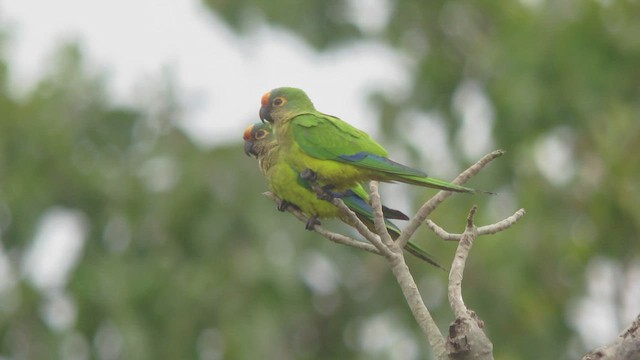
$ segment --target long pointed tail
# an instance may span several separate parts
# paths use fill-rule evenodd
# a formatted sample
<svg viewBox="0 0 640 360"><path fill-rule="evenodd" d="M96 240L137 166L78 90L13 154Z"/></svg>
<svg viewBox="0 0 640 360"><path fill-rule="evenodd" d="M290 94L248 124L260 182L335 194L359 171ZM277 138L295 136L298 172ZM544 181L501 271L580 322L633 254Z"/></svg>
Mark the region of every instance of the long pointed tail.
<svg viewBox="0 0 640 360"><path fill-rule="evenodd" d="M428 177L424 177L409 175L398 175L391 178L393 179L391 180L405 183L442 190L457 192L468 193L474 194L477 193L494 194L494 193L486 191L476 189L454 184L450 182L434 178Z"/></svg>
<svg viewBox="0 0 640 360"><path fill-rule="evenodd" d="M344 197L343 200L348 207L355 212L358 217L370 230L375 232L375 228L373 220L373 211L368 203L358 196L352 195L353 196ZM441 269L446 270L436 261L434 257L414 243L413 244L410 240L405 247L408 252L420 259L432 265ZM386 218L384 219L385 225L390 235L394 240L398 238L401 232L401 230L393 223ZM397 210L398 213L407 216ZM385 206L386 210L392 210L387 208Z"/></svg>
<svg viewBox="0 0 640 360"><path fill-rule="evenodd" d="M409 241L406 245L404 249L411 254L420 259L432 265L445 271L449 271L442 266L436 261L434 257L427 252L416 244L411 241Z"/></svg>
<svg viewBox="0 0 640 360"><path fill-rule="evenodd" d="M447 272L447 269L442 266L436 261L435 257L430 254L412 241L410 241L405 245L404 250L405 250L414 256L424 261L433 266L441 269ZM396 240L399 236L401 231L396 225L389 221L390 220L385 219L385 224L388 232L393 240ZM369 226L368 222L363 222L368 226ZM373 223L370 223L372 227L373 227Z"/></svg>

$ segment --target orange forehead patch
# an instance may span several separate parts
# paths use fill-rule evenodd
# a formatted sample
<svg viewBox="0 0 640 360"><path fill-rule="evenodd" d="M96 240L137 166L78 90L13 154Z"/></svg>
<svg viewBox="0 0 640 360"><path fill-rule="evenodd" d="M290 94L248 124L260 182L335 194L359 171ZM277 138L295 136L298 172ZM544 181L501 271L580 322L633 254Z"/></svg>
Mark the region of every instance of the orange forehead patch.
<svg viewBox="0 0 640 360"><path fill-rule="evenodd" d="M264 106L268 105L269 104L269 100L271 95L271 92L268 92L264 94L261 99L261 105Z"/></svg>
<svg viewBox="0 0 640 360"><path fill-rule="evenodd" d="M253 129L254 125L249 125L245 130L243 136L243 140L250 140L251 138L251 133Z"/></svg>

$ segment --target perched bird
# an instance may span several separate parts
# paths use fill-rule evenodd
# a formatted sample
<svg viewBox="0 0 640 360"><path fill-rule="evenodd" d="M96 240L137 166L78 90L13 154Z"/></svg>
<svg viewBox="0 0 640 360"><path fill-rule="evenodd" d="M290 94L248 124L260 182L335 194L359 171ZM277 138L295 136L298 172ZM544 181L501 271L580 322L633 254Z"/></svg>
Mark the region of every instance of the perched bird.
<svg viewBox="0 0 640 360"><path fill-rule="evenodd" d="M266 178L272 192L282 200L277 209L283 211L289 206L294 206L307 215L309 219L305 229L312 230L315 225L320 223L318 219L323 218L339 218L346 222L344 216L339 209L331 202L319 199L311 184L290 166L281 160L281 154L279 145L269 123L256 123L246 128L243 137L245 154L254 156L258 159L261 171ZM369 202L369 195L359 183L342 193L341 198L345 205L355 213L358 217L370 230L375 231L373 210ZM402 212L383 206L383 212L386 227L391 237L395 240L400 234L400 229L388 219L395 219L408 220L409 218ZM437 267L442 268L429 254L414 243L409 241L405 249L415 256Z"/></svg>
<svg viewBox="0 0 640 360"><path fill-rule="evenodd" d="M280 148L281 160L289 164L293 170L304 175L307 179L316 180L338 190L349 188L365 181L374 180L386 182L399 182L457 192L475 193L477 190L430 177L426 173L398 163L387 158L388 154L386 150L366 133L333 116L318 112L306 93L300 89L282 86L263 95L259 114L262 121L266 121L272 124Z"/></svg>

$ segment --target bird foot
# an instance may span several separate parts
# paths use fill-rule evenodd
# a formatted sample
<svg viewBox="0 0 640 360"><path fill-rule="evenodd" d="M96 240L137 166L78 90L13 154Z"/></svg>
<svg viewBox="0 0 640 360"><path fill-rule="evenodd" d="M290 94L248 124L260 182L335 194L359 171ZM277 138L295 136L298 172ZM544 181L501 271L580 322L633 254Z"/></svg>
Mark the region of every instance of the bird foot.
<svg viewBox="0 0 640 360"><path fill-rule="evenodd" d="M300 173L300 176L302 180L307 181L313 183L317 181L317 174L312 170L308 168L306 169Z"/></svg>
<svg viewBox="0 0 640 360"><path fill-rule="evenodd" d="M334 199L338 198L342 198L353 194L353 192L349 190L341 192L331 191L334 187L333 185L326 185L322 187L321 186L321 191L317 193L317 198L321 200L330 201L330 202Z"/></svg>
<svg viewBox="0 0 640 360"><path fill-rule="evenodd" d="M309 182L316 193L318 199L332 202L331 201L336 198L341 198L353 194L349 190L342 192L338 192L330 191L336 187L331 184L320 186L316 185L317 179L317 173L308 168L300 173L300 178L304 181Z"/></svg>
<svg viewBox="0 0 640 360"><path fill-rule="evenodd" d="M292 204L285 200L280 200L277 205L277 210L281 212L284 212Z"/></svg>
<svg viewBox="0 0 640 360"><path fill-rule="evenodd" d="M277 206L277 210L283 212L289 209L294 209L300 211L300 208L295 204L282 199L278 202Z"/></svg>
<svg viewBox="0 0 640 360"><path fill-rule="evenodd" d="M315 225L321 225L321 223L318 219L318 216L316 215L312 215L308 220L305 225L305 229L310 231L314 230Z"/></svg>

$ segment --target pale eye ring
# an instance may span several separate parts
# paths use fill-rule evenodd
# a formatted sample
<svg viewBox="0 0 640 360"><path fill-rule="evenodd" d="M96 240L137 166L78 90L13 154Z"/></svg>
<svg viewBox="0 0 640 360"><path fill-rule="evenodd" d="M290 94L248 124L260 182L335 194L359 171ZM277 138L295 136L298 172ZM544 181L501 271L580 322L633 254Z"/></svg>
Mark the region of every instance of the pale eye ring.
<svg viewBox="0 0 640 360"><path fill-rule="evenodd" d="M264 130L258 130L256 133L256 139L262 139L267 136L267 132Z"/></svg>
<svg viewBox="0 0 640 360"><path fill-rule="evenodd" d="M284 103L284 99L282 97L278 97L273 100L273 106L280 106Z"/></svg>

